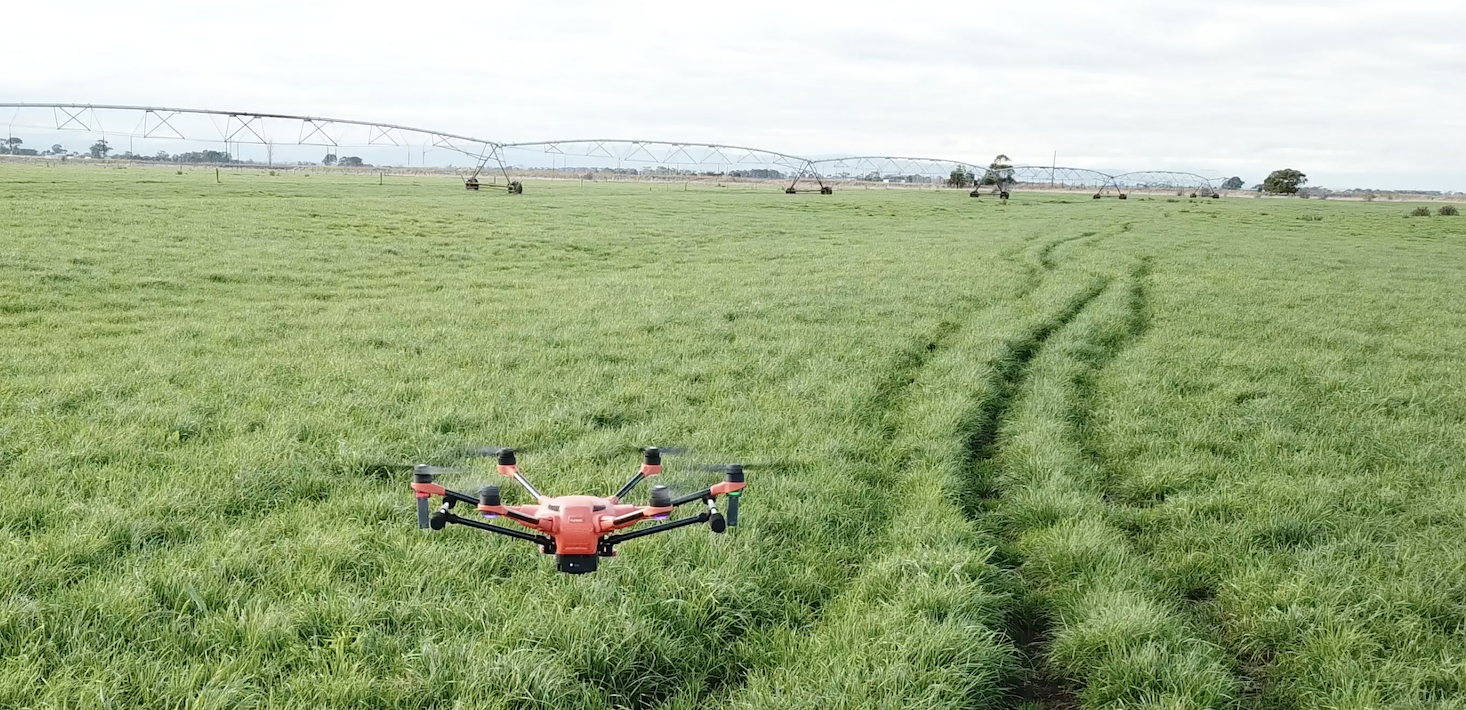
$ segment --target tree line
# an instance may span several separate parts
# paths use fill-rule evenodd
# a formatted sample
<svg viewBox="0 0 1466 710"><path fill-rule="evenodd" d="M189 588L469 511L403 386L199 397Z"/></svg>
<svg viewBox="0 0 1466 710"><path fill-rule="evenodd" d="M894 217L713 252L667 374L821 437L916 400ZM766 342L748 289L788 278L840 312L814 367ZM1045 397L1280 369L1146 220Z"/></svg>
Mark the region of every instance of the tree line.
<svg viewBox="0 0 1466 710"><path fill-rule="evenodd" d="M163 150L151 155L134 154L128 151L117 154L115 158L132 161L207 164L232 163L256 164L254 160L238 160L227 151L204 150L173 154ZM1295 195L1308 183L1307 175L1293 168L1272 171L1262 184L1254 185L1253 190L1264 193ZM15 136L0 140L0 155L73 157L81 154L68 151L60 144L55 144L45 151L23 147L24 140ZM962 188L975 186L979 180L970 168L958 164L952 170L946 182L949 186ZM737 178L782 179L787 176L780 171L767 169L732 170L725 175ZM320 163L325 166L358 167L371 167L358 156L339 156L328 152ZM995 185L995 176L1012 167L1010 158L1000 154L990 165L982 179L982 185ZM105 159L114 151L103 138L90 146L86 154L95 159ZM657 169L639 171L644 174L679 174L696 175L696 172L661 167ZM1221 189L1241 190L1245 184L1241 177L1233 176L1222 182ZM876 172L856 179L880 181L883 177ZM725 173L704 172L708 176L721 176ZM616 170L635 174L637 170Z"/></svg>

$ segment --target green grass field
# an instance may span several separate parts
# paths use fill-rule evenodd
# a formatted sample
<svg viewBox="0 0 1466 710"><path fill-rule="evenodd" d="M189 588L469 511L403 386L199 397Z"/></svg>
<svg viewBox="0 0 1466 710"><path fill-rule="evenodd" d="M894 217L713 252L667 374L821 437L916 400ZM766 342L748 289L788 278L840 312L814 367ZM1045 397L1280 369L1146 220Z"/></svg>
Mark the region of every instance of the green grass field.
<svg viewBox="0 0 1466 710"><path fill-rule="evenodd" d="M842 191L830 196L663 185L530 182L523 196L465 192L454 179L236 174L0 166L0 708L1466 708L1466 218L1408 218L1405 205L1022 194L1006 207L954 191ZM750 475L740 529L718 537L699 527L629 543L594 575L562 575L530 546L463 529L419 532L402 462L448 463L463 446L522 445L522 470L547 493L614 492L652 443L773 464ZM483 460L445 484L469 491L495 475ZM679 469L667 475L682 492L718 480Z"/></svg>

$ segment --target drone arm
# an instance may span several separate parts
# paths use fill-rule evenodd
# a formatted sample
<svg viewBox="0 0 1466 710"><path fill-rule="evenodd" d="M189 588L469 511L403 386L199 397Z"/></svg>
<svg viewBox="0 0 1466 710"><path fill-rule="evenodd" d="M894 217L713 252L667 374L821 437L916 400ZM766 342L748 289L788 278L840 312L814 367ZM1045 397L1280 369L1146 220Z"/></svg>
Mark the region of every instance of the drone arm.
<svg viewBox="0 0 1466 710"><path fill-rule="evenodd" d="M660 449L654 448L643 449L643 463L638 471L612 498L618 502L628 494L643 480L660 474L662 470Z"/></svg>
<svg viewBox="0 0 1466 710"><path fill-rule="evenodd" d="M631 492L644 478L642 473L638 472L621 487L612 498L617 501L619 501Z"/></svg>
<svg viewBox="0 0 1466 710"><path fill-rule="evenodd" d="M720 483L698 492L687 495L673 500L670 504L674 507L697 501L703 501L707 503L712 515L717 516L717 511L713 504L717 497L725 494L728 498L727 507L726 526L737 526L738 522L739 503L742 491L747 484L741 480ZM719 521L715 525L715 532L722 532L723 520L719 515ZM706 517L710 514L702 514Z"/></svg>
<svg viewBox="0 0 1466 710"><path fill-rule="evenodd" d="M706 489L674 499L671 504L674 508L691 502L714 499L720 496L740 492L747 484L741 482L727 482L719 483Z"/></svg>
<svg viewBox="0 0 1466 710"><path fill-rule="evenodd" d="M537 501L541 501L544 497L519 471L516 464L501 464L497 468L499 473L512 478L518 483Z"/></svg>
<svg viewBox="0 0 1466 710"><path fill-rule="evenodd" d="M446 500L450 500L456 503L464 503L475 505L479 502L477 498L458 492L447 489L435 483L428 483L414 482L411 486L419 500L425 500L432 496L441 496Z"/></svg>
<svg viewBox="0 0 1466 710"><path fill-rule="evenodd" d="M705 512L698 515L626 533L611 535L602 538L601 544L602 548L608 550L613 546L619 543L691 525L707 522L711 517L710 513Z"/></svg>
<svg viewBox="0 0 1466 710"><path fill-rule="evenodd" d="M685 504L709 499L713 497L712 488L703 489L703 490L676 498L671 503L672 507L679 507Z"/></svg>
<svg viewBox="0 0 1466 710"><path fill-rule="evenodd" d="M647 478L655 476L661 473L662 467L660 464L646 464L644 463L638 472L621 487L613 497L614 499L619 501L636 488L639 483Z"/></svg>
<svg viewBox="0 0 1466 710"><path fill-rule="evenodd" d="M471 505L476 505L478 501L476 497L446 489L445 488L443 496L446 500L451 500L457 503L463 503Z"/></svg>
<svg viewBox="0 0 1466 710"><path fill-rule="evenodd" d="M442 497L444 501L443 513L456 502L471 503L476 503L476 500L464 494L446 489L436 483L413 482L412 487L415 492L418 522L418 528L423 529L429 528L434 520L431 511L430 498L435 495Z"/></svg>
<svg viewBox="0 0 1466 710"><path fill-rule="evenodd" d="M536 543L547 549L553 549L554 543L552 539L545 536L528 533L470 519L457 516L450 513L445 513L442 518L444 522L462 525L519 539Z"/></svg>
<svg viewBox="0 0 1466 710"><path fill-rule="evenodd" d="M505 516L530 528L550 531L544 524L544 520L519 508L501 505L496 498L490 503L481 498L474 501L478 510L489 516Z"/></svg>

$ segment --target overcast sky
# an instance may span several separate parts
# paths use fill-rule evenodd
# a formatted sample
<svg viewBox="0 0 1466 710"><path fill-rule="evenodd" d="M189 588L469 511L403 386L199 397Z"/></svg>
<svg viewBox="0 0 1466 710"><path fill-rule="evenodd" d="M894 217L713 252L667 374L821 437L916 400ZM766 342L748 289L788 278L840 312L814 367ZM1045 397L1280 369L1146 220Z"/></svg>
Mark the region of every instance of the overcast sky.
<svg viewBox="0 0 1466 710"><path fill-rule="evenodd" d="M1002 2L751 0L732 2L582 2L576 1L252 2L17 0L0 16L0 101L148 104L334 116L415 125L502 141L589 137L618 137L735 143L799 154L897 154L986 161L1000 151L1023 163L1059 164L1102 169L1176 169L1243 176L1250 186L1276 167L1300 168L1316 186L1466 189L1466 2L1334 0L1330 2L1145 0Z"/></svg>

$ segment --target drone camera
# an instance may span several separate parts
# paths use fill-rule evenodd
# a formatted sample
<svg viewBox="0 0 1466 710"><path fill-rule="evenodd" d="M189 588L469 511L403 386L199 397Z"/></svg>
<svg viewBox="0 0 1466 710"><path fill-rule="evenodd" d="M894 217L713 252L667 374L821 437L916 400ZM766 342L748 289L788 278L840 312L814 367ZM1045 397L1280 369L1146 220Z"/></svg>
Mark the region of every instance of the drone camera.
<svg viewBox="0 0 1466 710"><path fill-rule="evenodd" d="M582 574L596 572L598 565L598 555L557 555L557 571L570 574Z"/></svg>

